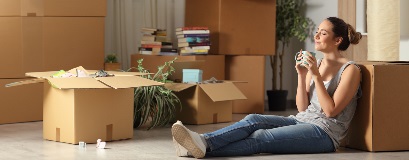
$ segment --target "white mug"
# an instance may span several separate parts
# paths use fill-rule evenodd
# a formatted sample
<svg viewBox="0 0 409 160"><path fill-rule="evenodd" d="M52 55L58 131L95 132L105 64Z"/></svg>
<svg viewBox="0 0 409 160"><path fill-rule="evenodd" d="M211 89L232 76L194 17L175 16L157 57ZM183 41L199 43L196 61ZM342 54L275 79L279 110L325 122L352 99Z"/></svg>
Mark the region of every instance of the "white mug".
<svg viewBox="0 0 409 160"><path fill-rule="evenodd" d="M308 62L306 61L307 51L302 51L302 59L297 59L299 54L301 53L299 52L298 51L295 55L295 59L297 62L301 62L300 66L308 65ZM314 58L316 54L313 52L309 52Z"/></svg>

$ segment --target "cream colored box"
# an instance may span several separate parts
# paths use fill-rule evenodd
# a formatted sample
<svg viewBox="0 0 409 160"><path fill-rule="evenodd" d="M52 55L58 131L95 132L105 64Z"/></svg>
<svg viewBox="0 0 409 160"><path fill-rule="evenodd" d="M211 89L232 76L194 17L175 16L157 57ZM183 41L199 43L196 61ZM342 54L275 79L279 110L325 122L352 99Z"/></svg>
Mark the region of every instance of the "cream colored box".
<svg viewBox="0 0 409 160"><path fill-rule="evenodd" d="M74 144L78 144L80 140L87 143L96 143L97 138L106 141L128 139L133 137L133 120L134 88L143 86L162 85L163 84L137 76L142 74L135 72L108 72L116 76L110 77L81 77L59 78L54 78L50 77L58 71L51 71L47 72L37 72L27 73L27 76L36 77L36 79L12 83L6 86L13 87L21 85L44 82L43 115L43 138L49 140ZM78 67L67 72L74 73L76 69L80 69L83 67Z"/></svg>
<svg viewBox="0 0 409 160"><path fill-rule="evenodd" d="M233 83L229 82L224 83L195 84L179 83L169 83L165 84L166 87L174 91L181 101L182 105L181 112L176 113L176 118L184 123L189 124L207 124L225 122L232 122L232 100L243 99L247 99L242 93Z"/></svg>

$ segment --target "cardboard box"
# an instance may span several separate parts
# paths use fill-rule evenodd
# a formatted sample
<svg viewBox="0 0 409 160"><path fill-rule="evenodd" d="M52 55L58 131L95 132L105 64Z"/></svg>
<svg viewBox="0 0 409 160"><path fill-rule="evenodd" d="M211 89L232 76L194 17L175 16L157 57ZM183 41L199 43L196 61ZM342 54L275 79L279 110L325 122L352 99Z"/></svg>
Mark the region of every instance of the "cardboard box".
<svg viewBox="0 0 409 160"><path fill-rule="evenodd" d="M91 69L103 69L104 53L104 28L105 22L103 17L0 17L0 48L2 48L0 56L7 61L0 62L0 78L25 78L24 72L36 72L50 70L56 70L75 67L85 63L84 67Z"/></svg>
<svg viewBox="0 0 409 160"><path fill-rule="evenodd" d="M54 17L69 16L73 17L84 16L89 16L87 17L96 16L106 16L106 9L107 7L106 0L0 0L0 16L12 17L19 16L31 16L29 17L38 16Z"/></svg>
<svg viewBox="0 0 409 160"><path fill-rule="evenodd" d="M191 82L202 82L202 77L203 71L198 69L182 69L183 73L183 80L184 84L186 81L186 83Z"/></svg>
<svg viewBox="0 0 409 160"><path fill-rule="evenodd" d="M247 98L246 100L235 100L233 103L233 113L243 113L247 114L252 113L264 113L265 98L265 56L232 56L228 55L230 56L226 56L226 79L234 81L245 81L248 83L237 83L236 85L240 90L245 91L244 94Z"/></svg>
<svg viewBox="0 0 409 160"><path fill-rule="evenodd" d="M68 143L77 144L81 141L88 143L96 143L97 138L106 141L128 139L133 137L133 120L134 88L144 86L161 85L163 84L140 77L138 73L130 73L110 72L116 75L112 77L86 77L54 78L50 77L58 71L51 71L49 72L37 72L27 73L27 76L36 77L37 79L26 81L17 82L7 85L12 86L44 82L43 117L43 138L49 140ZM75 73L74 69L68 72Z"/></svg>
<svg viewBox="0 0 409 160"><path fill-rule="evenodd" d="M203 1L193 0L187 0L185 6L185 26L208 26L210 31L210 37L212 45L209 52L211 54L234 55L275 55L275 48L276 6L276 0L259 0L255 1L249 0L207 0Z"/></svg>
<svg viewBox="0 0 409 160"><path fill-rule="evenodd" d="M27 80L29 79L0 79L0 124L36 121L41 121L43 118L42 112L43 106L43 88L42 84L36 84L28 86L23 86L8 88L4 87L5 85L16 81Z"/></svg>
<svg viewBox="0 0 409 160"><path fill-rule="evenodd" d="M132 54L131 57L131 67L137 67L138 65L137 61L140 59L143 59L143 67L151 72L155 73L157 71L157 67L162 65L166 62L172 60L176 57L178 58L176 62L179 62L173 64L176 70L169 78L178 82L181 82L183 78L182 69L199 69L203 71L202 80L207 80L213 77L219 80L225 80L225 55L203 55L181 56L168 56L150 55Z"/></svg>
<svg viewBox="0 0 409 160"><path fill-rule="evenodd" d="M352 148L369 151L392 151L409 150L409 95L408 97L409 89L409 63L404 64L384 63L359 63L362 71L362 84L363 96L359 99L356 112L350 126L348 138L346 146Z"/></svg>
<svg viewBox="0 0 409 160"><path fill-rule="evenodd" d="M226 82L226 83L193 84L179 83L171 83L165 84L166 87L174 91L181 101L182 104L181 111L176 114L176 119L181 121L187 124L207 124L224 122L228 122L232 121L232 100L243 99L247 99L234 84Z"/></svg>

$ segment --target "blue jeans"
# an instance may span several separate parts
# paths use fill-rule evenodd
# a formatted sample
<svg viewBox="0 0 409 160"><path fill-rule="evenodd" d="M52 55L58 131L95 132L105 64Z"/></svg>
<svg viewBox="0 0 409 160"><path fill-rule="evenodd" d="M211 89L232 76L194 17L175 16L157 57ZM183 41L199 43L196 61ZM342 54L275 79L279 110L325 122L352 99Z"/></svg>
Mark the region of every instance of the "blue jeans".
<svg viewBox="0 0 409 160"><path fill-rule="evenodd" d="M260 153L273 153L277 154L300 153L313 153L334 152L335 150L331 138L322 129L315 125L307 123L300 122L293 118L270 115L249 114L245 118L234 124L210 133L203 134L209 147L207 150L206 156L239 156L250 155Z"/></svg>

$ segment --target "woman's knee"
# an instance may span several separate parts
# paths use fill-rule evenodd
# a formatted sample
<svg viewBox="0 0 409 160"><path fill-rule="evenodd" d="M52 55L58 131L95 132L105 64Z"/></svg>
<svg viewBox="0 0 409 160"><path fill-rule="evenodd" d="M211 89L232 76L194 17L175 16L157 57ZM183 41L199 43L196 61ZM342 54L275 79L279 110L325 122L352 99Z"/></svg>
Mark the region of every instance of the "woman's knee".
<svg viewBox="0 0 409 160"><path fill-rule="evenodd" d="M247 115L244 119L243 117L243 120L255 121L253 120L259 120L261 116L260 114L251 114Z"/></svg>

